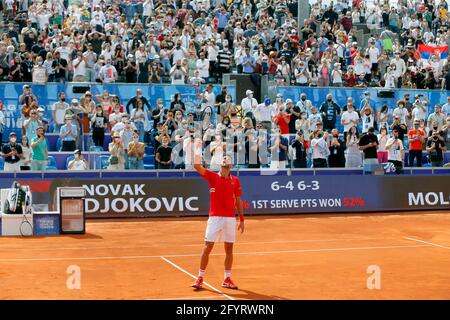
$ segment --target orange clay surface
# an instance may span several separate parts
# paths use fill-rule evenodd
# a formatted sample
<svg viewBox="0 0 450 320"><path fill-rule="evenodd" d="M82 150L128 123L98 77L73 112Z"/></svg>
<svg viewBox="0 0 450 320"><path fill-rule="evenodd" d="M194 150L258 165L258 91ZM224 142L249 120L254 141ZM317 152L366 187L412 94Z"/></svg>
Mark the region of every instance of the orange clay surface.
<svg viewBox="0 0 450 320"><path fill-rule="evenodd" d="M222 288L224 251L220 243L215 247L204 279L210 286L196 292L190 287L197 272L205 226L206 218L196 218L129 220L87 220L87 234L25 238L0 237L0 299L450 299L450 212L439 211L426 213L411 213L339 215L312 215L247 217L245 234L239 234L235 248L233 277L240 290L236 291ZM81 289L67 289L68 266L79 266L81 274ZM379 266L381 288L369 290L367 286L368 266Z"/></svg>

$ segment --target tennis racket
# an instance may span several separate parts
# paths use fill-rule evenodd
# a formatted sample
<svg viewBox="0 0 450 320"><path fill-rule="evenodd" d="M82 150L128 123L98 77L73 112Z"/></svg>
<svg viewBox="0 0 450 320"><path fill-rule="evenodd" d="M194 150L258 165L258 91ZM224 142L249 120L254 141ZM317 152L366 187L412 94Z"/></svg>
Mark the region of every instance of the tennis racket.
<svg viewBox="0 0 450 320"><path fill-rule="evenodd" d="M25 213L24 212L23 217L20 227L20 234L25 237L26 236L32 236L33 234L33 227L32 225L27 218Z"/></svg>

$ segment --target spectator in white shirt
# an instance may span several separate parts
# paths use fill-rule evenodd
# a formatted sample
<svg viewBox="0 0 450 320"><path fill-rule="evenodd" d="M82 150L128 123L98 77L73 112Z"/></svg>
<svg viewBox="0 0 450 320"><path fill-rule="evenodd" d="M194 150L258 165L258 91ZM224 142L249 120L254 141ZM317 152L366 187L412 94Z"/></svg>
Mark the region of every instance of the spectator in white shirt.
<svg viewBox="0 0 450 320"><path fill-rule="evenodd" d="M402 86L403 77L407 70L406 65L404 60L400 58L400 52L396 51L395 54L395 58L391 60L391 65L395 66L394 72L394 76L396 80L397 84L397 88L401 88Z"/></svg>
<svg viewBox="0 0 450 320"><path fill-rule="evenodd" d="M400 119L400 123L405 124L407 123L407 118L409 114L409 113L405 106L405 101L403 100L399 100L397 103L397 108L394 109L393 114L394 117L399 117Z"/></svg>
<svg viewBox="0 0 450 320"><path fill-rule="evenodd" d="M307 99L307 97L306 93L301 93L300 98L301 99L297 102L296 106L299 107L301 112L305 112L307 116L308 117L311 113L312 103L311 101Z"/></svg>
<svg viewBox="0 0 450 320"><path fill-rule="evenodd" d="M86 78L86 62L87 58L83 56L83 55L82 51L78 51L77 56L72 62L73 68L74 69L73 82L85 82Z"/></svg>
<svg viewBox="0 0 450 320"><path fill-rule="evenodd" d="M243 111L243 115L246 117L250 116L246 114L251 113L251 117L254 118L255 116L255 110L258 105L258 104L257 100L253 97L253 91L247 89L246 93L246 97L242 99L241 103L241 107Z"/></svg>
<svg viewBox="0 0 450 320"><path fill-rule="evenodd" d="M200 73L200 77L202 77L205 81L207 84L209 80L209 69L210 63L208 59L205 59L205 52L201 52L200 55L200 59L196 61L196 66Z"/></svg>
<svg viewBox="0 0 450 320"><path fill-rule="evenodd" d="M351 127L356 126L358 125L359 121L359 117L358 113L354 110L353 101L353 100L350 96L347 100L347 110L342 113L341 120L341 124L343 125L344 129L344 140L346 141L347 139L347 135Z"/></svg>
<svg viewBox="0 0 450 320"><path fill-rule="evenodd" d="M396 169L396 173L401 173L402 167L403 169L404 149L403 142L399 139L398 135L399 133L397 129L393 129L393 137L389 138L386 144L386 149L388 152L388 162L389 162L393 163Z"/></svg>
<svg viewBox="0 0 450 320"><path fill-rule="evenodd" d="M74 159L69 162L68 166L68 170L79 171L85 171L89 169L89 164L88 162L81 153L81 151L77 149L77 150L74 151Z"/></svg>
<svg viewBox="0 0 450 320"><path fill-rule="evenodd" d="M118 74L116 68L111 64L111 60L109 59L110 60L106 60L106 64L102 67L101 68L99 72L99 80L104 84L114 83L118 78Z"/></svg>
<svg viewBox="0 0 450 320"><path fill-rule="evenodd" d="M181 64L181 60L177 60L176 63L172 68L169 73L169 77L170 76L172 80L172 84L177 84L181 85L185 84L185 79L188 75L187 71L185 69Z"/></svg>
<svg viewBox="0 0 450 320"><path fill-rule="evenodd" d="M322 116L321 114L317 112L317 108L314 106L312 106L311 109L311 113L308 118L310 125L310 130L313 131L317 130L317 125L318 123L322 123Z"/></svg>

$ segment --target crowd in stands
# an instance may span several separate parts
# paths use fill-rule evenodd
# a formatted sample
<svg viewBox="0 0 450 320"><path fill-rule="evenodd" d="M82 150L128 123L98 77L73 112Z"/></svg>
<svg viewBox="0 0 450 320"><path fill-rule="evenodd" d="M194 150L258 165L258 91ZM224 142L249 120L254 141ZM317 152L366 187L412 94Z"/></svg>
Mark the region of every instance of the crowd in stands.
<svg viewBox="0 0 450 320"><path fill-rule="evenodd" d="M111 0L2 0L2 16L5 28L0 40L0 80L7 81L43 83L68 81L110 83L114 82L191 84L220 82L223 74L233 72L267 76L281 85L366 87L371 86L439 89L450 88L450 75L447 52L431 52L423 59L418 49L420 44L436 47L448 47L450 36L448 4L446 0L428 1L407 0L385 1L339 0L334 2L311 1L310 17L299 24L292 13L298 2L291 0L129 0L125 1ZM357 36L362 27L369 32L368 40Z"/></svg>
<svg viewBox="0 0 450 320"><path fill-rule="evenodd" d="M29 85L24 85L19 101L22 105L22 129L20 141L13 131L2 148L2 155L5 160L4 170L18 171L22 169L47 170L49 148L45 133L52 132L60 137L60 150L74 152L74 158L68 165L68 169L89 170L89 164L81 153L83 137L87 135L91 138L89 142L96 151L109 152L107 169L113 170L144 169L144 159L146 155L152 155L152 168L163 169L192 169L194 154L201 149L206 163L211 168L218 168L224 154L230 155L237 166L243 168L276 168L337 167L358 168L364 165L391 163L399 173L406 162L405 155L408 149L408 165L421 167L424 157L431 166L439 167L444 165L445 153L450 146L450 95L430 112L429 102L421 93L411 97L408 92L393 106L384 105L378 109L367 90L360 102L348 97L346 105L338 105L330 93L321 101L311 101L304 92L296 100L286 99L279 93L273 102L268 97L259 102L248 89L244 98L236 103L223 85L219 95L214 94L213 87L210 83L203 92L198 90L196 108L187 110L180 94L175 94L171 103L166 105L160 98L153 107L142 94L141 88L136 90L136 95L126 102L121 102L119 97L107 92L94 96L88 90L79 98L66 103L64 91L59 94L59 100L52 106L51 119L47 119ZM5 117L0 110L0 123Z"/></svg>
<svg viewBox="0 0 450 320"><path fill-rule="evenodd" d="M348 100L346 105L340 107L329 94L324 101L310 101L305 93L293 100L279 96L258 101L249 89L243 101L235 101L225 88L216 97L211 84L220 82L225 73L245 73L258 85L259 75L266 75L278 85L334 87L376 87L450 90L450 69L448 51L450 36L448 4L446 0L430 1L401 0L392 5L387 1L338 0L331 4L319 1L311 5L311 15L299 25L292 11L298 2L289 0L166 0L120 0L0 0L0 18L5 29L0 38L0 80L40 84L51 82L146 83L190 84L197 87L196 108L187 110L179 93L168 106L160 99L152 106L138 89L134 98L126 101L107 92L94 96L87 90L80 99L66 100L64 92L60 93L48 120L30 86L26 85L18 102L21 107L23 129L18 142L14 132L2 149L6 170L34 169L41 170L48 168L48 144L44 134L50 131L59 135L62 151L74 152L74 158L68 165L69 169L84 170L90 167L82 152L83 136L92 135L90 143L109 154L108 169L115 170L145 168L144 159L150 152L154 157L154 166L159 169L191 168L195 149L200 141L207 165L216 168L223 154L230 154L237 166L253 168L268 166L276 168L295 167L358 167L367 164L391 162L398 173L405 164L405 152L408 148L409 165L422 166L423 152L429 155L429 162L434 166L443 166L443 154L449 147L450 98L433 107L423 96L407 96L393 104L377 109L369 94L361 101ZM428 52L425 56L419 51L420 45L446 50ZM364 28L370 32L367 42L357 34ZM0 111L0 132L5 130L4 114ZM110 136L112 140L104 151L105 139Z"/></svg>

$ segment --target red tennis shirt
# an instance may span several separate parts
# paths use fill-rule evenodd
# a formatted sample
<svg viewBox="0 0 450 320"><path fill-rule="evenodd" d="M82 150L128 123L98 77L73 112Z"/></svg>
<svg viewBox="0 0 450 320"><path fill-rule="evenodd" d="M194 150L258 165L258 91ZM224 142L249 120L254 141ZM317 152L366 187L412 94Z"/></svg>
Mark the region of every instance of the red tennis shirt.
<svg viewBox="0 0 450 320"><path fill-rule="evenodd" d="M235 217L235 209L236 205L235 200L236 197L241 197L242 194L242 190L239 178L235 177L230 174L227 178L222 177L220 174L206 169L204 175L202 176L208 183L210 191L210 205L209 216ZM242 222L243 217L240 217Z"/></svg>

